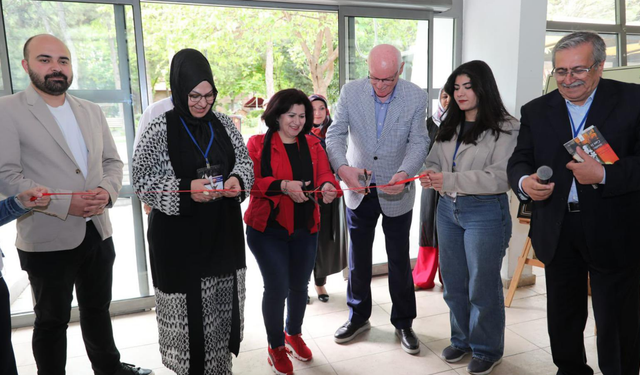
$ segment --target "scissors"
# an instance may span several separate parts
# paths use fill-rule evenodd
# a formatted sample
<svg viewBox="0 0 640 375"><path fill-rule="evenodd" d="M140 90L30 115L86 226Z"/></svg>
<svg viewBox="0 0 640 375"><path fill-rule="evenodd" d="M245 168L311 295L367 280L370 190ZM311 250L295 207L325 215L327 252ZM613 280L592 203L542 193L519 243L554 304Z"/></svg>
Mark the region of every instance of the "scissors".
<svg viewBox="0 0 640 375"><path fill-rule="evenodd" d="M364 191L364 195L366 195L370 193L370 185L372 177L372 174L368 174L366 169L364 169L364 176L361 176L361 177L364 181L364 187L365 187Z"/></svg>
<svg viewBox="0 0 640 375"><path fill-rule="evenodd" d="M315 199L315 195L319 190L320 186L310 191L306 191L304 194L307 198L311 200L317 205L319 205L318 201Z"/></svg>

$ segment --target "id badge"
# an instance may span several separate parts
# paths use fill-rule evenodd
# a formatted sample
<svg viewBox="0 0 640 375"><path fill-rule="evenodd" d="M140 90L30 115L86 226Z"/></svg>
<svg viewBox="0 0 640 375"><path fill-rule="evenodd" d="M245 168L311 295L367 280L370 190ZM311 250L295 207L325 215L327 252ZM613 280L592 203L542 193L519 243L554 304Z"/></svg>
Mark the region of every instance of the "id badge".
<svg viewBox="0 0 640 375"><path fill-rule="evenodd" d="M210 182L204 186L210 190L220 190L224 188L224 179L222 174L221 165L213 165L213 166L201 168L197 169L197 175L202 179L206 179ZM220 199L218 198L214 198L213 200Z"/></svg>

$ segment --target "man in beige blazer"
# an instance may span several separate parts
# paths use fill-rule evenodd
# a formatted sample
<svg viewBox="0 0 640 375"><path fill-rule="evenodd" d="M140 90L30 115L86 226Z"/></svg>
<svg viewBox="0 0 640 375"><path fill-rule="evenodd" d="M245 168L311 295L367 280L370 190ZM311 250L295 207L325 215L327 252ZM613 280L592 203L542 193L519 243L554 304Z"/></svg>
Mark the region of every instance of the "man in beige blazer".
<svg viewBox="0 0 640 375"><path fill-rule="evenodd" d="M0 193L9 196L36 186L43 186L53 193L77 193L73 195L53 195L48 206L33 211L17 220L18 235L16 242L22 267L28 274L35 299L35 319L32 345L39 375L65 374L66 358L66 329L69 321L74 284L79 307L81 328L87 352L94 372L99 375L148 374L152 372L122 363L114 342L109 312L111 299L112 271L115 254L107 208L115 203L122 183L123 167L104 115L98 105L65 94L73 79L69 49L58 39L45 34L32 37L25 43L23 67L30 77L32 83L22 92L0 99Z"/></svg>

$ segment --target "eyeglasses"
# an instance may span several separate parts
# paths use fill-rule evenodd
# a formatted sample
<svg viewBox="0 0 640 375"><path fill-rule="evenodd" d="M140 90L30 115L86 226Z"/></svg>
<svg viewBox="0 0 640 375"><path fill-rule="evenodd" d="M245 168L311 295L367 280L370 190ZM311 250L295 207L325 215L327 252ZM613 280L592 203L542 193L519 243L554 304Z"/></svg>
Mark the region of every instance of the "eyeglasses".
<svg viewBox="0 0 640 375"><path fill-rule="evenodd" d="M188 94L189 101L192 103L196 103L200 102L203 97L207 103L212 104L215 99L217 95L218 94L213 91L203 95L194 91Z"/></svg>
<svg viewBox="0 0 640 375"><path fill-rule="evenodd" d="M379 82L383 83L384 84L389 84L393 82L397 77L398 73L397 72L394 76L387 78L381 79L373 77L369 74L367 77L370 81L372 84L376 84Z"/></svg>
<svg viewBox="0 0 640 375"><path fill-rule="evenodd" d="M565 78L569 73L573 77L580 78L584 78L590 71L596 67L597 63L595 63L588 68L573 68L569 70L562 68L553 69L551 73L554 77L559 78Z"/></svg>

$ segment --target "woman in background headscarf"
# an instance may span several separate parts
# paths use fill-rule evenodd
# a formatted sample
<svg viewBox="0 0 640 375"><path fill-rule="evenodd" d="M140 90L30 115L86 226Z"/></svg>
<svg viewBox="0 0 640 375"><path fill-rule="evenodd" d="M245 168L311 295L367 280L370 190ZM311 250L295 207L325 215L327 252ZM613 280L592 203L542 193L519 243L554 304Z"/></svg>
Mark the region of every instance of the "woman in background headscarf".
<svg viewBox="0 0 640 375"><path fill-rule="evenodd" d="M133 182L136 193L142 201L153 208L149 216L148 238L150 249L150 262L156 298L160 350L163 364L180 375L231 374L231 353L238 354L242 333L246 267L243 229L240 204L253 184L253 166L241 135L228 116L212 111L217 92L208 60L197 50L183 49L176 54L171 62L170 81L174 108L151 121L142 135L133 158ZM206 191L219 188L224 185L225 192Z"/></svg>
<svg viewBox="0 0 640 375"><path fill-rule="evenodd" d="M341 271L347 267L347 231L344 202L342 198L337 198L330 204L320 206L320 230L318 236L318 245L314 273L315 288L320 302L328 302L329 296L325 286L327 276ZM313 107L313 127L310 132L321 141L322 146L326 150L325 138L327 130L332 122L326 98L318 93L308 97Z"/></svg>
<svg viewBox="0 0 640 375"><path fill-rule="evenodd" d="M436 273L438 269L438 243L437 239L435 214L439 194L432 189L423 189L421 194L420 219L419 251L416 264L413 271L413 277L415 289L432 289L435 285L434 281ZM441 122L446 115L445 111L449 104L450 96L442 87L439 94L438 107L437 112L431 117L426 120L427 128L430 140L429 152L433 146L436 134Z"/></svg>

